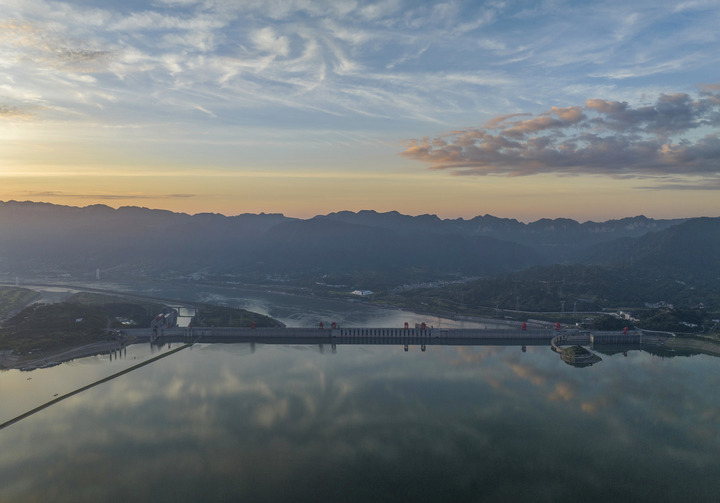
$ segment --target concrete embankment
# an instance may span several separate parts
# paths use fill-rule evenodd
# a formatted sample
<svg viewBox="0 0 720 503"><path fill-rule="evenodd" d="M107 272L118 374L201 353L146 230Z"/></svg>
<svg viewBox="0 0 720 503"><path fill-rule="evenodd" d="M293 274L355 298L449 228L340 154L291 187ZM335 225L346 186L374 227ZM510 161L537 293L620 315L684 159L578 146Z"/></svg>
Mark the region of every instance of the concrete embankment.
<svg viewBox="0 0 720 503"><path fill-rule="evenodd" d="M30 370L52 366L67 361L73 360L79 358L110 353L120 350L128 344L116 341L102 341L68 349L59 350L55 352L43 354L44 355L32 358L23 357L10 353L0 356L0 368L13 369Z"/></svg>
<svg viewBox="0 0 720 503"><path fill-rule="evenodd" d="M690 338L679 337L675 338L669 339L665 342L665 347L674 350L678 350L701 353L713 356L720 357L720 344L712 340L708 340L697 338Z"/></svg>

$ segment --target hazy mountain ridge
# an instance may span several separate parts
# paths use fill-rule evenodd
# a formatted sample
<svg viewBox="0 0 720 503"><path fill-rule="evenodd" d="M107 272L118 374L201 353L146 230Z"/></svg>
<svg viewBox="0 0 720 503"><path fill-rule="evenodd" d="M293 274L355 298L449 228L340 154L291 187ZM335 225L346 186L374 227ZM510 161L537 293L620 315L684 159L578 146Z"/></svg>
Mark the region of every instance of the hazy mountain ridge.
<svg viewBox="0 0 720 503"><path fill-rule="evenodd" d="M655 250L660 258L665 253L655 241L675 242L673 236L691 235L698 219L656 220L641 216L598 223L559 219L542 219L529 223L486 215L468 219L441 219L435 215L408 216L397 212L345 211L304 219L290 218L280 214L248 214L229 216L207 213L194 215L135 207L110 208L101 204L82 208L41 203L9 201L0 203L0 275L11 276L63 273L93 275L97 268L105 274L188 275L201 272L214 276L252 277L256 282L267 276L301 277L311 283L326 274L346 276L335 281L352 285L365 281L379 287L454 277L489 276L558 263L607 263L650 260L652 255L643 255L642 249ZM691 263L700 264L708 261L706 248L698 248Z"/></svg>
<svg viewBox="0 0 720 503"><path fill-rule="evenodd" d="M679 280L690 278L696 281L714 283L720 287L720 260L717 255L720 245L720 218L701 217L687 221L662 231L648 233L638 238L625 238L601 244L586 250L580 258L583 262L619 266L641 270L673 277Z"/></svg>
<svg viewBox="0 0 720 503"><path fill-rule="evenodd" d="M253 242L278 223L293 220L281 215L240 215L232 217L212 214L191 215L134 207L122 207L117 210L101 205L78 208L40 203L0 202L0 258L23 272L23 266L54 265L74 269L98 268L105 269L131 263L161 269L169 267L192 268L192 264L206 268L215 260L222 260L226 255L250 249Z"/></svg>
<svg viewBox="0 0 720 503"><path fill-rule="evenodd" d="M441 233L486 234L516 234L514 239L522 240L524 236L542 233L564 233L571 232L587 234L615 234L619 237L625 235L640 235L650 231L661 230L685 221L686 219L657 220L648 218L643 215L602 222L588 221L581 223L571 219L563 218L550 219L544 218L525 224L515 219L495 217L491 215L477 216L470 219L441 219L435 215L428 214L416 216L403 215L395 211L380 213L370 209L357 212L345 211L316 216L315 219L324 219L386 228L406 232L411 232L416 229Z"/></svg>
<svg viewBox="0 0 720 503"><path fill-rule="evenodd" d="M434 215L407 216L396 212L380 213L370 210L355 213L348 211L333 213L315 218L380 227L403 233L410 233L418 231L442 234L458 234L466 236L484 236L532 247L546 255L546 259L551 262L575 259L575 253L587 247L603 242L625 237L637 237L652 231L660 231L686 221L688 219L657 220L648 218L643 215L602 222L589 221L581 223L571 219L563 218L551 219L545 218L526 224L513 219L501 218L490 215L478 216L468 220L460 218L443 220Z"/></svg>
<svg viewBox="0 0 720 503"><path fill-rule="evenodd" d="M439 312L477 313L480 307L495 307L508 310L547 311L594 311L606 307L630 306L635 307L664 303L687 307L714 310L720 309L720 260L716 252L720 249L720 218L703 218L689 220L662 231L648 233L637 238L623 238L599 244L586 250L579 263L568 265L557 264L533 267L507 275L491 277L445 287L401 293L399 298L411 301L409 305L426 305Z"/></svg>
<svg viewBox="0 0 720 503"><path fill-rule="evenodd" d="M276 269L288 272L313 268L334 272L345 270L370 271L389 273L404 269L419 269L431 273L433 269L464 275L488 274L497 271L515 270L542 260L532 249L512 243L485 237L473 237L456 234L439 236L431 231L415 230L403 233L384 227L347 223L317 217L306 221L286 222L271 229L266 236L266 246L262 255L266 261L271 262ZM286 248L288 243L292 243L292 253L288 256Z"/></svg>

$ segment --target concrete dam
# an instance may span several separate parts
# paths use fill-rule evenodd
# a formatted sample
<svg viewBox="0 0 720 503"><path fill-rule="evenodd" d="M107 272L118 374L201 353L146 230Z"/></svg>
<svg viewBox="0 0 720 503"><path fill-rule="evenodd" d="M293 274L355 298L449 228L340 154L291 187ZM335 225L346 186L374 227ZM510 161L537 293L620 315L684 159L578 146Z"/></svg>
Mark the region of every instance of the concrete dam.
<svg viewBox="0 0 720 503"><path fill-rule="evenodd" d="M578 336L588 334L577 329L559 329L551 327L527 328L518 327L481 329L477 328L397 328L375 327L348 328L288 327L255 328L245 327L194 327L148 328L126 329L121 332L128 337L159 342L187 342L191 341L213 343L261 342L281 344L363 344L396 345L548 345L557 335ZM622 332L602 333L612 335L614 344L624 337ZM629 342L634 342L638 334L627 334Z"/></svg>

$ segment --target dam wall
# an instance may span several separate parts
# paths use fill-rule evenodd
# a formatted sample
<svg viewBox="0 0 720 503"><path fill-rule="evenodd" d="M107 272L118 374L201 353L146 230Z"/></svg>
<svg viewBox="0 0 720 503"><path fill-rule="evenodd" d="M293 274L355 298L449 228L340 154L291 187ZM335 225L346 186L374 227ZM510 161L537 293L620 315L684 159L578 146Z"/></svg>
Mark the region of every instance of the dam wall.
<svg viewBox="0 0 720 503"><path fill-rule="evenodd" d="M532 340L549 342L559 331L541 328L523 330L519 328L515 329L480 329L398 328L374 328L370 327L358 328L296 328L278 327L260 328L238 327L174 327L157 329L147 328L126 329L122 331L126 336L136 338L184 340L198 339L208 342L234 342L267 340L337 342L354 341L381 341L377 343L402 343L416 341L479 340L513 341L528 341Z"/></svg>

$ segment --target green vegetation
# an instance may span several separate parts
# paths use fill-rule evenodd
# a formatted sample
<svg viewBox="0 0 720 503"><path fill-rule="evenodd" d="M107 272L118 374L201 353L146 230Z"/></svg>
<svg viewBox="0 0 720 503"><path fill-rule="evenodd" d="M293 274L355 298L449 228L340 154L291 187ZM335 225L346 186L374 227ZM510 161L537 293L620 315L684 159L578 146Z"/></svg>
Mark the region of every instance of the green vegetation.
<svg viewBox="0 0 720 503"><path fill-rule="evenodd" d="M11 349L20 354L26 354L30 352L49 351L105 340L108 338L109 319L105 311L99 307L64 302L50 305L36 304L28 307L7 321L0 330L0 350L6 350Z"/></svg>
<svg viewBox="0 0 720 503"><path fill-rule="evenodd" d="M30 303L36 300L41 296L38 292L24 288L10 287L0 287L0 320L12 315Z"/></svg>
<svg viewBox="0 0 720 503"><path fill-rule="evenodd" d="M640 321L637 323L644 328L652 330L660 330L680 333L695 334L712 330L713 326L712 317L706 311L699 309L669 308L663 308L659 309L652 309L639 313Z"/></svg>
<svg viewBox="0 0 720 503"><path fill-rule="evenodd" d="M567 348L563 348L562 351L569 357L588 357L593 354L584 347L579 345L575 345Z"/></svg>
<svg viewBox="0 0 720 503"><path fill-rule="evenodd" d="M634 326L634 322L608 315L601 315L584 324L585 328L603 331L613 331L622 330L626 327L630 328Z"/></svg>
<svg viewBox="0 0 720 503"><path fill-rule="evenodd" d="M600 315L583 324L585 328L599 330L621 330L625 327L640 327L647 330L667 331L680 335L704 335L704 337L716 337L719 325L712 320L720 318L717 313L709 313L701 309L675 308L665 307L667 308L640 309L633 312L636 321L627 320L607 315Z"/></svg>
<svg viewBox="0 0 720 503"><path fill-rule="evenodd" d="M706 288L659 276L648 275L628 268L575 265L555 265L543 267L537 267L513 274L467 282L431 290L413 290L401 293L399 297L423 297L425 301L444 302L451 306L472 309L478 306L493 307L508 310L533 311L561 311L563 300L565 311L597 311L605 307L627 306L632 307L644 307L645 303L663 301L681 306L720 305L720 293L716 289Z"/></svg>
<svg viewBox="0 0 720 503"><path fill-rule="evenodd" d="M569 358L581 357L587 357L592 354L590 351L583 347L578 345L577 345L561 349L562 353Z"/></svg>
<svg viewBox="0 0 720 503"><path fill-rule="evenodd" d="M602 360L601 358L580 345L577 345L565 348L561 348L561 357L563 361L573 366L582 367L589 366Z"/></svg>
<svg viewBox="0 0 720 503"><path fill-rule="evenodd" d="M408 306L424 305L431 311L472 315L487 315L487 309L528 312L574 312L600 311L603 306L614 304L614 300L625 299L634 295L634 286L629 279L620 274L608 274L608 270L598 267L574 266L551 266L532 268L518 273L454 284L439 288L406 290L392 296L388 301ZM640 299L628 299L635 303Z"/></svg>
<svg viewBox="0 0 720 503"><path fill-rule="evenodd" d="M112 296L89 293L77 293L64 302L53 304L38 304L27 307L5 322L0 331L0 350L13 350L19 354L42 351L46 352L110 339L114 337L112 330L124 327L123 322L139 327L149 327L155 316L166 308L162 303L133 300L120 296ZM209 305L200 305L194 326L219 326L248 327L254 322L257 327L279 326L279 322L269 317L241 309Z"/></svg>
<svg viewBox="0 0 720 503"><path fill-rule="evenodd" d="M65 303L79 307L85 306L99 309L107 317L108 323L107 328L124 328L122 320L134 321L133 326L142 327L148 327L157 314L166 309L163 304L156 302L143 302L136 300L131 300L118 296L111 296L93 293L81 292L70 297Z"/></svg>
<svg viewBox="0 0 720 503"><path fill-rule="evenodd" d="M373 301L421 311L447 315L488 316L523 319L530 317L565 322L578 322L588 317L586 313L598 313L608 309L630 310L641 319L640 326L653 329L686 332L700 331L712 327L709 316L703 312L720 307L720 292L717 288L701 282L682 281L656 274L636 270L629 266L623 267L572 265L554 265L534 268L512 274L447 285L442 287L409 289L391 293L384 293L374 296ZM590 328L613 330L628 326L629 322L608 316L593 316L594 320ZM677 306L670 314L649 311L645 303L665 302Z"/></svg>

